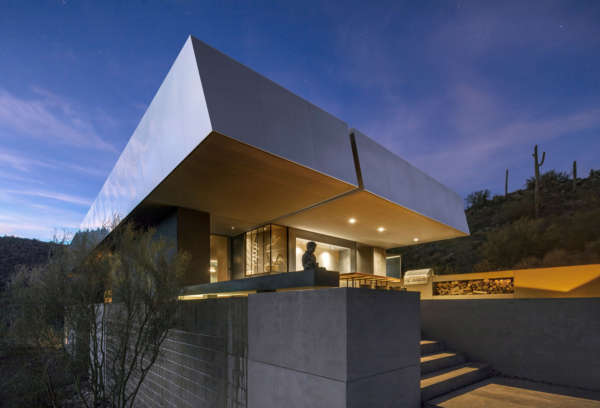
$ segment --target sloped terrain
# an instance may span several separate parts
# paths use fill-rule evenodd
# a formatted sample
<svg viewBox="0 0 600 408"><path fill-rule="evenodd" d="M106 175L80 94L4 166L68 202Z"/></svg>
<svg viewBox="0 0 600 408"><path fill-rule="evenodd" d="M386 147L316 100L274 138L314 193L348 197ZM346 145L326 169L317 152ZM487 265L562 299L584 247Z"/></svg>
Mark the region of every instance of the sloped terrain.
<svg viewBox="0 0 600 408"><path fill-rule="evenodd" d="M592 263L600 263L600 171L592 170L587 178L578 179L575 187L567 174L550 171L542 175L541 192L541 210L538 219L534 215L534 197L533 180L528 180L524 188L502 196L489 197L489 191L475 192L468 197L466 214L472 236L440 242L393 249L389 253L402 255L403 270L433 267L437 274L459 273L545 266L559 266Z"/></svg>

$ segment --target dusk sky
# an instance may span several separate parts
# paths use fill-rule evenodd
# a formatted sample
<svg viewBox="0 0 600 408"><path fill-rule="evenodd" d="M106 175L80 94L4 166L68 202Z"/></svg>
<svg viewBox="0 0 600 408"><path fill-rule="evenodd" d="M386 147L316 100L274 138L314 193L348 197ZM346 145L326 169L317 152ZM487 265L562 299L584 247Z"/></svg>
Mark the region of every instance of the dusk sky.
<svg viewBox="0 0 600 408"><path fill-rule="evenodd" d="M536 142L547 155L543 170L570 171L572 160L578 160L580 176L600 167L600 1L478 1L299 2L83 1L0 1L0 234L49 240L57 233L78 227L186 39L191 34L342 119L461 194L488 188L494 193L503 193L505 167L510 169L509 190L521 188L533 172L531 153Z"/></svg>

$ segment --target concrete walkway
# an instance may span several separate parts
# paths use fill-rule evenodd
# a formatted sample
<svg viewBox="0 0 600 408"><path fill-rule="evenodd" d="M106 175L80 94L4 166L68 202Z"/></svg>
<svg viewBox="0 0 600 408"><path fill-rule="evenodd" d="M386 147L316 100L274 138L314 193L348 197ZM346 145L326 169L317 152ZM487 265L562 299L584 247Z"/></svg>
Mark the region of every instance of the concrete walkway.
<svg viewBox="0 0 600 408"><path fill-rule="evenodd" d="M501 377L493 377L430 401L425 406L430 407L457 408L501 408L539 407L556 408L600 408L600 392L585 391L563 387Z"/></svg>

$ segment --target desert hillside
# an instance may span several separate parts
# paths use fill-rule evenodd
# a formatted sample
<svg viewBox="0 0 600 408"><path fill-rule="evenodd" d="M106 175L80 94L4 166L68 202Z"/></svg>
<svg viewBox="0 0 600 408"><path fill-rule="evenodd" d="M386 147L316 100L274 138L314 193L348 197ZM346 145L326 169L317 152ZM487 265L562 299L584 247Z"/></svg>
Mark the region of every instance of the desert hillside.
<svg viewBox="0 0 600 408"><path fill-rule="evenodd" d="M402 254L403 270L431 267L439 274L462 273L542 266L556 266L591 263L600 263L600 171L592 169L588 177L577 179L576 185L566 173L550 171L542 175L540 186L541 207L539 216L535 218L534 205L534 179L527 180L524 188L502 196L491 197L488 190L472 193L467 199L467 218L471 233L470 237L394 249L388 252Z"/></svg>
<svg viewBox="0 0 600 408"><path fill-rule="evenodd" d="M0 290L6 281L15 271L16 267L20 265L31 266L42 264L46 262L53 246L58 244L29 239L8 236L0 237Z"/></svg>

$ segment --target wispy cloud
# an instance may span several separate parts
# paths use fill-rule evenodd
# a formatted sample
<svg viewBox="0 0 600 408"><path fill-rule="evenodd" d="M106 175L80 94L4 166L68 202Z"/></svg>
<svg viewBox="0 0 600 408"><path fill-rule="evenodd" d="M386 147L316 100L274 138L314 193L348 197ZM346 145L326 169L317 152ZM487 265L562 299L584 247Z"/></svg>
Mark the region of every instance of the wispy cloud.
<svg viewBox="0 0 600 408"><path fill-rule="evenodd" d="M38 159L10 150L0 148L0 167L10 168L16 170L20 173L29 173L37 168L57 170L66 169L73 171L77 173L82 173L99 177L104 177L108 174L108 170L104 170L95 166L87 166L79 165L74 163L49 159ZM9 177L9 173L5 171L0 173L6 177ZM11 178L18 177L14 173Z"/></svg>
<svg viewBox="0 0 600 408"><path fill-rule="evenodd" d="M86 208L80 205L70 206L63 200L74 201L84 201L79 197L74 197L59 193L44 191L20 191L14 192L4 189L0 189L0 235L10 235L47 240L52 240L56 237L67 237L72 233L77 230ZM43 200L49 196L52 200Z"/></svg>
<svg viewBox="0 0 600 408"><path fill-rule="evenodd" d="M581 132L600 129L600 106L582 107L570 112L541 115L533 111L515 112L511 105L487 90L461 84L445 95L441 94L439 100L422 101L411 106L401 105L385 120L372 121L365 130L397 153L440 180L456 188L464 188L465 184L484 185L491 175L528 157L528 153L534 144L547 142ZM513 154L516 152L525 152L525 154Z"/></svg>
<svg viewBox="0 0 600 408"><path fill-rule="evenodd" d="M9 180L24 183L42 184L42 181L35 178L30 177L26 177L18 174L15 174L12 172L5 171L0 169L0 179Z"/></svg>
<svg viewBox="0 0 600 408"><path fill-rule="evenodd" d="M93 125L82 112L75 108L70 101L39 88L34 89L34 97L28 98L17 96L0 87L0 127L23 135L76 147L89 148L114 152L115 148L99 136L95 130Z"/></svg>
<svg viewBox="0 0 600 408"><path fill-rule="evenodd" d="M68 237L78 229L78 215L63 214L54 212L52 217L29 214L24 214L20 212L10 212L0 216L0 236L7 235L12 235L29 238L33 238L50 241L56 238Z"/></svg>
<svg viewBox="0 0 600 408"><path fill-rule="evenodd" d="M46 198L72 204L88 207L92 204L92 200L82 197L74 195L67 194L60 192L56 192L41 190L28 190L6 189L2 189L0 193L7 195L29 196L42 198Z"/></svg>
<svg viewBox="0 0 600 408"><path fill-rule="evenodd" d="M18 170L22 172L26 172L30 171L34 167L46 167L54 168L55 166L46 161L38 160L30 158L18 153L13 152L8 150L0 149L0 162L6 166Z"/></svg>
<svg viewBox="0 0 600 408"><path fill-rule="evenodd" d="M391 37L398 34L397 25L384 18L376 26L368 16L356 15L349 17L349 22L338 27L336 51L348 67L343 77L347 84L362 92L369 101L363 101L365 113L359 112L348 120L384 145L441 181L462 192L480 188L488 188L497 175L502 174L505 167L519 167L521 172L515 179L523 180L529 169L530 150L534 144L565 140L577 134L600 130L600 103L597 98L584 100L548 97L536 93L537 88L548 89L548 85L536 88L529 86L528 81L537 79L540 60L557 65L544 67L544 71L561 74L560 60L572 59L575 52L585 53L600 43L600 28L592 18L560 2L526 5L530 12L525 12L523 3L500 3L484 6L475 0L456 3L456 9L439 14L446 18L431 22L431 29L416 41L412 35ZM530 57L528 65L520 71L518 58ZM412 33L411 21L405 20L402 33ZM389 15L403 16L398 9Z"/></svg>

